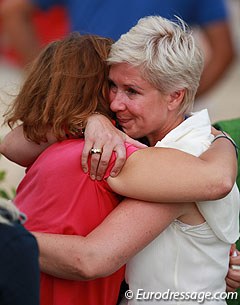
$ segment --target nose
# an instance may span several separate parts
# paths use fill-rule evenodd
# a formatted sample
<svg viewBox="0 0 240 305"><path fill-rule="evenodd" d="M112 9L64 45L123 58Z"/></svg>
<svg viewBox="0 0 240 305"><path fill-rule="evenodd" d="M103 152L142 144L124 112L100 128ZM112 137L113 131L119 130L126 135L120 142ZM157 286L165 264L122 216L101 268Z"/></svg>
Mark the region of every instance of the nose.
<svg viewBox="0 0 240 305"><path fill-rule="evenodd" d="M110 107L113 112L123 111L126 107L124 100L124 92L120 91L122 90L117 90L117 92L111 92L110 95Z"/></svg>

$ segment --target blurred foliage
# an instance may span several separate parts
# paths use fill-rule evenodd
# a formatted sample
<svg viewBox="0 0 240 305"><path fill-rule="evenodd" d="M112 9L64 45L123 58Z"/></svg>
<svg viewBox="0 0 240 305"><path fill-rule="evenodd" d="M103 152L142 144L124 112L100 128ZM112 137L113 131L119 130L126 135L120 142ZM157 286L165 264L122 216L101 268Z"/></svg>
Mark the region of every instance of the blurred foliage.
<svg viewBox="0 0 240 305"><path fill-rule="evenodd" d="M9 199L13 199L16 193L15 187L14 189L13 186L10 190L6 190L6 188L2 187L2 185L5 180L7 174L5 170L0 170L0 198ZM1 158L1 154L0 156Z"/></svg>

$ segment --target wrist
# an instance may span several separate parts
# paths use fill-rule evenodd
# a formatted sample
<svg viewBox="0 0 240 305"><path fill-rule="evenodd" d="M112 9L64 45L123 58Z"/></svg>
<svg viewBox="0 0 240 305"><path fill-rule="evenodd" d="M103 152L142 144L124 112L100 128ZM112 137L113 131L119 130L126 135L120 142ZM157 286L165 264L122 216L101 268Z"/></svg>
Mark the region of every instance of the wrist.
<svg viewBox="0 0 240 305"><path fill-rule="evenodd" d="M108 116L100 112L96 111L94 112L92 112L92 113L87 120L87 122L90 122L92 119L93 123L95 119L99 120L99 121L104 124L109 124L114 125L116 124L115 120Z"/></svg>

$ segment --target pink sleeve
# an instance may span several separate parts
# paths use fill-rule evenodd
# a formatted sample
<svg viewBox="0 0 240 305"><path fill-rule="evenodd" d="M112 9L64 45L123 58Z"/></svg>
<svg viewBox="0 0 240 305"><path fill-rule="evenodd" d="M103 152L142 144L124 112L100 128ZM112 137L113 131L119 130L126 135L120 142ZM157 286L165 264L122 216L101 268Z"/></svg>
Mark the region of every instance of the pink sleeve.
<svg viewBox="0 0 240 305"><path fill-rule="evenodd" d="M111 170L115 163L116 159L116 153L114 153L116 152L112 153L112 155L111 159L109 163L109 165L104 176L104 179L107 179L109 177ZM127 158L133 153L137 150L140 149L136 147L131 144L127 143L125 143L126 151Z"/></svg>

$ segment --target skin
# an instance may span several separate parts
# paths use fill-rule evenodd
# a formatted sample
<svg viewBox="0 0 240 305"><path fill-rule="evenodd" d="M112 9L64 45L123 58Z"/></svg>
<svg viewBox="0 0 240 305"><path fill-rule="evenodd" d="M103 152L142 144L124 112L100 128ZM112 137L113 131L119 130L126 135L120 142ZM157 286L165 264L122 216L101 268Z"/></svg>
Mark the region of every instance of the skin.
<svg viewBox="0 0 240 305"><path fill-rule="evenodd" d="M205 222L194 203L168 204L154 205L147 203L126 199L93 231L86 238L79 236L65 236L35 233L40 245L40 262L42 270L55 276L70 279L90 279L108 275L115 271L157 236L176 218L191 225L195 225ZM184 92L174 92L168 95L163 95L141 78L138 69L134 68L127 64L119 64L111 68L109 77L111 81L110 93L111 109L115 112L122 125L125 132L134 137L142 136L142 129L146 124L146 132L149 140L152 145L161 137L175 127L176 123L183 121L183 115L177 115ZM152 157L153 163L144 168L145 160L141 155L145 150L141 150L133 154L127 161L121 173L115 178L108 178L108 183L115 192L131 197L140 192L142 197L148 191L140 180L143 176L154 185L153 177L158 168L163 168L157 164L157 160L154 156L156 148L148 151ZM158 113L158 119L153 118L149 109L154 113ZM137 165L138 174L131 175ZM188 168L184 167L181 172L188 172ZM131 195L126 189L133 189ZM188 166L194 168L191 161ZM157 190L159 184L155 183ZM159 131L159 123L162 129ZM160 113L158 108L163 109ZM138 164L142 160L141 166ZM151 173L148 172L151 167Z"/></svg>
<svg viewBox="0 0 240 305"><path fill-rule="evenodd" d="M190 178L186 184L186 178L184 173L187 166L190 165L188 171L194 173L188 177L195 176L194 172L199 166L199 159L193 157L178 151L171 151L161 150L162 158L161 160L158 149L145 150L136 152L126 164L125 169L111 185L114 191L123 195L137 199L157 201L179 201L178 194L174 197L169 197L169 189L172 179L176 179L184 184L177 183L182 191L181 199L186 201L197 200L216 199L224 196L230 191L236 176L236 165L235 154L231 160L225 163L231 165L231 171L229 176L223 179L225 172L225 167L220 171L219 163L216 158L209 165L213 164L214 168L210 172L214 173L214 177L208 176L209 180L205 179L200 179L194 180ZM184 94L183 91L173 92L168 95L164 95L143 79L137 69L125 64L120 64L111 68L109 77L111 81L110 96L112 110L116 112L117 117L121 120L124 130L133 136L141 136L146 135L153 144L162 137L172 128L176 127L176 122L180 123L184 119L183 115L178 115L180 105ZM10 134L6 137L0 147L2 153L12 160L16 161L15 158L19 158L28 159L30 153L34 152L30 161L32 162L40 152L57 139L51 138L51 132L48 136L48 143L43 143L43 145L38 145L26 140L23 135L21 127L14 129L15 135ZM158 170L154 174L155 169L160 168L168 173L168 169L171 164L174 159L175 167L175 172L171 175L163 175L164 180L160 181L161 192L156 184L156 191L151 192L151 197L144 195L149 193L145 178L149 168L152 168L151 174L159 178ZM222 165L223 158L228 158L231 154L231 149L228 154L225 153L220 160ZM199 174L205 170L210 171L204 167L198 169ZM124 181L128 181L131 187L124 187ZM139 164L135 171L130 170ZM154 117L151 113L160 113ZM146 126L146 131L143 133L144 126ZM142 195L138 196L139 189ZM146 181L152 181L151 177ZM158 183L158 178L154 180ZM100 155L92 155L95 157ZM142 175L138 174L142 171ZM21 150L17 149L19 146Z"/></svg>
<svg viewBox="0 0 240 305"><path fill-rule="evenodd" d="M117 269L152 240L156 236L174 219L178 217L186 218L190 210L193 214L195 211L192 204L170 204L154 205L129 199L119 205L115 212L109 216L103 224L95 230L86 239L78 236L56 236L36 234L38 239L41 253L41 264L42 270L56 276L73 279L88 279L106 275ZM220 196L225 196L230 190L236 174L236 165L235 152L232 146L224 139L220 139L211 146L211 149L202 155L203 164L206 160L206 165L202 169L202 174L212 168L210 172L219 173L219 176L214 174L215 179L209 179L216 183L215 186L210 184L205 179L205 185L201 185L195 180L189 178L187 190L181 195L186 194L191 197L193 195L189 190L199 190L198 196L203 196L204 193L208 200L210 195L214 196L216 199ZM145 176L150 166L153 169L161 168L161 172L168 171L168 157L170 165L172 162L171 155L163 149L163 157L159 159L159 154L154 157L153 151L149 152L151 156L152 163L148 163L144 170L144 152L149 150L140 150L132 155L127 161L125 168L117 179L109 178L108 182L115 191L124 194L127 188L124 184L128 176L132 174L132 191L135 195L137 190L142 190L143 194L149 191L145 182L141 181L141 177ZM169 200L169 186L172 180L171 175L165 175L163 181L158 182L162 184L161 193L155 196L166 194L165 198L161 197L162 201ZM228 287L239 287L238 280L239 276L236 270L233 275L230 269L228 280ZM189 167L188 172L195 168L194 161L198 167L199 159L182 153L188 160ZM228 164L231 169L235 168L232 172L232 181L222 180L225 175L226 168L224 164ZM182 155L181 158L174 158L176 168L181 165ZM123 242L119 245L115 243L109 242L113 236L115 241ZM136 170L137 175L133 169L134 164L141 164ZM145 224L139 227L139 219L143 219ZM211 154L215 156L209 164L208 158ZM179 167L178 173L184 173L183 168ZM179 177L177 181L183 181L186 177ZM28 141L27 141L26 145L35 145ZM105 229L111 224L111 230ZM152 175L147 180L152 182ZM17 140L21 139L21 131ZM162 216L164 221L158 222ZM189 183L193 183L192 187L189 187ZM204 188L206 192L199 191ZM132 220L133 214L137 216ZM127 222L130 227L125 227ZM4 145L7 148L12 145ZM157 162L163 162L157 166ZM218 165L222 164L222 170ZM157 150L155 147L150 150ZM197 198L204 201L204 198ZM65 255L69 252L72 255ZM221 163L216 161L221 159ZM142 198L142 193L138 195ZM97 244L96 241L102 241ZM54 251L55 257L52 256ZM40 145L36 145L38 149ZM159 176L159 172L155 174ZM192 198L184 198L187 200ZM114 261L111 257L115 257ZM138 171L141 169L142 173ZM165 179L167 176L169 180ZM128 244L132 245L130 248Z"/></svg>
<svg viewBox="0 0 240 305"><path fill-rule="evenodd" d="M40 45L35 32L32 21L32 16L36 9L34 4L27 0L2 0L0 4L0 11L2 31L8 39L8 43L21 55L23 62L27 63L31 61L40 50ZM220 80L234 60L235 56L234 46L232 40L230 27L227 21L221 21L217 22L212 22L202 27L201 29L208 45L210 57L205 65L197 93L197 96L201 96L210 90ZM114 131L109 124L108 129L103 136L100 136L97 143L105 145L104 152L101 157L95 155L92 160L90 171L92 177L101 180L106 169L113 150L117 152L117 159L111 173L112 177L118 175L126 159L126 155L125 148L123 144L126 138L125 134ZM82 156L82 166L84 171L87 172L88 168L87 160L89 152L95 142L93 137L95 129L91 124L91 118L88 123L87 133L88 141L85 146ZM101 119L98 124L102 124ZM97 163L101 159L100 165Z"/></svg>
<svg viewBox="0 0 240 305"><path fill-rule="evenodd" d="M53 143L57 142L57 139L53 136L51 132L48 133L47 138L47 142L42 142L38 144L26 139L24 135L22 125L19 125L10 132L5 136L0 144L0 153L2 154L11 161L16 163L21 166L26 167L30 166L43 151ZM123 166L126 160L126 151L125 147L124 142L127 142L139 148L145 148L147 146L131 138L122 132L118 132L121 134L121 139L123 148L121 158L117 158L115 166L119 167ZM110 121L106 120L111 126L113 126ZM87 159L89 155L89 151L87 152ZM91 116L96 117L96 114ZM111 156L109 155L108 162ZM86 173L89 170L85 170Z"/></svg>
<svg viewBox="0 0 240 305"><path fill-rule="evenodd" d="M232 248L232 254L235 250L237 254L237 256L235 257L231 255L230 258L230 263L229 261L230 267L226 278L227 290L227 291L234 292L238 287L239 289L239 270L235 270L230 266L233 265L238 265L239 268L240 262L240 252L237 250L236 249L236 245L233 245Z"/></svg>
<svg viewBox="0 0 240 305"><path fill-rule="evenodd" d="M161 139L172 129L179 125L185 119L182 115L178 117L177 111L184 95L184 91L180 90L167 95L162 93L151 85L140 76L137 69L125 63L112 66L109 73L110 85L110 107L112 111L116 113L117 118L125 133L132 138L139 138L146 136L153 147L157 141ZM102 156L99 164L100 155L93 155L91 162L91 167L90 171L92 179L101 180L108 164L108 160L112 152L112 145L116 145L113 150L118 152L119 163L115 164L114 168L112 169L111 176L116 176L120 171L122 163L123 150L125 150L123 144L115 143L119 138L119 134L116 139L110 136L109 140L105 141L101 141L101 135L93 137L97 139L94 144L91 138L94 133L90 128L90 132L86 136L87 140L82 155L82 165L85 172L89 171L87 162L89 152L92 147L104 147ZM106 123L110 131L115 135L116 131ZM87 130L92 121L88 121ZM157 112L158 116L155 115ZM103 130L100 125L101 130Z"/></svg>
<svg viewBox="0 0 240 305"><path fill-rule="evenodd" d="M155 204L128 199L124 199L108 216L101 224L86 237L49 234L34 233L39 242L40 252L40 264L42 271L61 278L80 280L87 280L108 275L115 271L162 232L173 220L177 218L190 224L202 223L203 219L199 218L199 214L193 203L187 203ZM108 178L108 183L116 191L118 187L124 192L126 188L125 182L132 170L125 172L125 166L118 178ZM227 152L226 140L220 138L218 144L222 144L222 149ZM127 161L134 162L134 158L137 157L135 152ZM144 173L140 171L137 176L141 177ZM236 274L236 281L240 276ZM153 156L153 164L156 160ZM132 169L131 163L128 167Z"/></svg>
<svg viewBox="0 0 240 305"><path fill-rule="evenodd" d="M118 269L128 261L128 259L141 250L163 230L174 218L184 214L186 211L185 206L177 204L167 205L163 204L159 205L154 205L150 203L137 201L126 199L104 220L102 224L93 231L85 238L78 236L71 236L44 234L34 233L39 242L41 255L40 258L41 269L45 272L49 273L57 277L78 280L86 280L109 275ZM54 251L54 260L49 257L53 256L50 252ZM159 216L164 220L159 222ZM141 227L139 224L139 219L141 219ZM104 231L107 233L105 236ZM132 217L133 213L135 217ZM52 248L50 249L50 243Z"/></svg>
<svg viewBox="0 0 240 305"><path fill-rule="evenodd" d="M117 118L125 133L134 138L139 138L146 136L150 142L150 146L154 146L158 140L161 140L164 136L181 123L184 119L183 115L177 115L178 108L181 103L184 94L183 90L179 92L174 92L168 95L162 93L141 77L138 69L126 63L120 63L112 66L109 73L110 85L110 107L112 111L116 113Z"/></svg>
<svg viewBox="0 0 240 305"><path fill-rule="evenodd" d="M100 248L95 247L91 249L91 243L98 240L103 234L104 230L96 235L92 235L89 244L81 244L75 239L76 244L68 243L67 237L56 236L52 237L55 241L56 248L53 252L57 255L50 264L47 255L51 255L53 248L53 243L49 241L41 243L41 237L38 236L41 250L43 270L50 268L51 272L59 272L57 276L61 276L60 271L53 271L60 265L67 268L68 264L75 275L81 278L89 278L101 276L109 272L110 273L124 263L162 231L173 219L177 218L189 224L198 224L204 221L193 203L181 203L181 206L175 204L170 207L167 205L162 205L160 214L150 208L148 203L144 208L131 201L126 204L120 205L120 212L116 211L125 217L114 214L116 218L111 221L111 230L106 230L111 233L109 237L116 237L114 242L108 243L110 248L106 247L104 243L100 244ZM113 83L110 94L111 102L111 107L115 107L118 118L122 120L123 128L132 135L141 136L143 122L147 126L146 130L149 140L152 145L169 130L175 126L177 121L182 122L183 116L175 116L178 112L183 92L174 92L168 95L162 95L158 91L143 80L139 75L137 70L127 66L124 67L125 74L124 77L118 75L124 71L120 65L110 71L110 78ZM104 269L97 272L93 270L82 271L85 265L90 266L84 260L82 266L76 263L84 256L93 258L96 263L101 262L95 259L98 254L102 263L107 251L108 255L111 254L102 266ZM150 105L151 100L154 107L154 114L158 109L158 101L162 104L161 121L161 127L163 131L157 130L153 124L159 124L158 120L152 121L145 115L143 110L146 102L146 111ZM134 213L139 216L146 217L145 225L138 229L139 223L136 219L132 221L132 214L128 209L132 205ZM74 250L76 255L71 263L64 261L70 257L65 254ZM115 265L108 264L113 254L117 251ZM133 234L129 234L129 232L139 232L139 237L146 236L142 242ZM159 228L159 219L160 215L168 215L164 220ZM82 253L77 250L80 245L84 246L87 252ZM135 153L135 157L129 157L130 162L134 162L135 158L140 159L139 154ZM151 168L163 168L154 162ZM125 182L124 173L117 181ZM119 241L124 241L124 248L116 244ZM128 242L134 246L129 248L129 252L125 247ZM127 222L130 226L124 230L127 236L122 234ZM152 221L154 215L158 215L156 222ZM143 185L141 180L138 188L142 189ZM62 269L64 278L67 269ZM112 189L116 191L116 185L112 184ZM118 226L112 231L114 223ZM108 265L111 269L107 271L105 269ZM149 222L151 222L153 227L149 228ZM80 269L74 269L75 264ZM184 173L183 167L179 172ZM119 253L126 253L124 257ZM177 181L182 181L181 176ZM190 162L191 168L194 164ZM44 261L44 255L46 255L46 259ZM138 177L144 176L144 173ZM64 241L58 238L64 238ZM127 175L131 172L128 170Z"/></svg>

